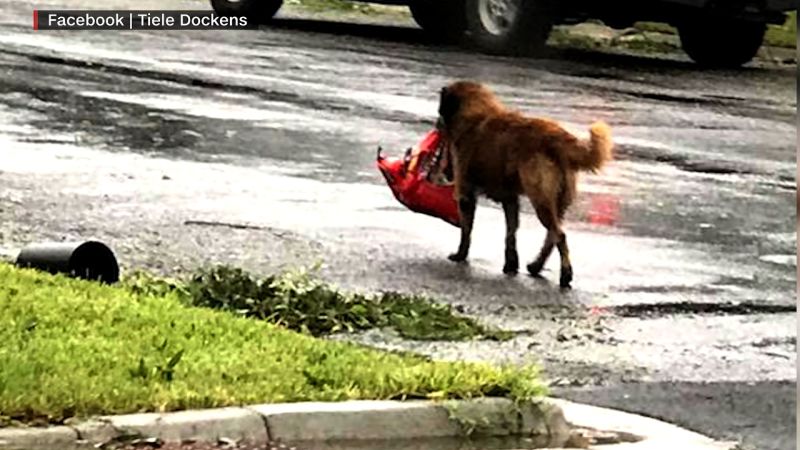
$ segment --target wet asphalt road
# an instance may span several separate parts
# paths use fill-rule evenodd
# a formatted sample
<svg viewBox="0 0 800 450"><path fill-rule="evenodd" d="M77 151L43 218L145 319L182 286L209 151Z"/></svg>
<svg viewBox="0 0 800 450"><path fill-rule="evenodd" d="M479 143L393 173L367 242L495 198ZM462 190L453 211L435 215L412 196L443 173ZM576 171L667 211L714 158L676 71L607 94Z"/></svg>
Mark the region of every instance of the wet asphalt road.
<svg viewBox="0 0 800 450"><path fill-rule="evenodd" d="M355 338L374 345L415 349L438 357L504 361L539 360L563 397L656 416L720 438L739 440L765 450L792 448L795 442L796 286L796 88L794 67L757 66L734 72L701 73L679 55L656 58L561 51L539 60L494 58L431 45L416 29L287 19L256 32L30 32L30 3L2 1L0 28L0 250L9 254L32 240L98 237L114 245L124 269L145 268L166 272L222 261L264 271L324 261L323 277L350 288L427 292L457 305L460 310L519 333L510 343L411 343L377 331ZM473 78L489 83L507 102L530 113L551 116L582 134L592 120L604 119L614 127L619 157L605 172L582 178L580 199L569 214L568 229L576 278L571 293L557 290L557 257L548 264L544 280L502 277L503 213L487 202L479 209L470 266L454 266L444 258L457 244L457 231L441 221L409 213L396 202L373 165L377 145L396 155L417 141L434 121L438 88L456 78ZM524 214L519 239L521 259L533 259L545 234L532 214ZM205 8L205 2L184 1L174 7ZM109 7L124 5L122 0L102 2ZM136 8L158 7L137 1Z"/></svg>

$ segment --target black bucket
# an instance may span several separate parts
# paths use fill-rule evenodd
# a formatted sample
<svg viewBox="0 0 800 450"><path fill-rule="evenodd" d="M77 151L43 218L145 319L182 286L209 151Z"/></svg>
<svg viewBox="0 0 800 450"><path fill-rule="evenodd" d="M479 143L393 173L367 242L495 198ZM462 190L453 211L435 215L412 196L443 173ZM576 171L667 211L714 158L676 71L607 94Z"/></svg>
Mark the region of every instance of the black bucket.
<svg viewBox="0 0 800 450"><path fill-rule="evenodd" d="M16 266L34 268L55 274L62 273L74 277L94 281L98 281L110 284L119 281L119 267L115 256L111 249L101 242L91 241L75 243L49 243L33 244L22 249L16 260Z"/></svg>

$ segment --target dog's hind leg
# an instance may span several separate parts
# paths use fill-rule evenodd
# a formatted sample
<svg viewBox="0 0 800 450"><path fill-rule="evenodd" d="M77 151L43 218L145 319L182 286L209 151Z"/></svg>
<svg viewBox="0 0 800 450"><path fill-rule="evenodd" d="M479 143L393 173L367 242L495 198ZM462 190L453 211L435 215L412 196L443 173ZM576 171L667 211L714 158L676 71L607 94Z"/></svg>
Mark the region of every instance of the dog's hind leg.
<svg viewBox="0 0 800 450"><path fill-rule="evenodd" d="M503 200L502 204L505 215L506 225L505 248L505 261L503 269L503 273L508 274L516 274L518 270L519 266L518 254L516 244L516 234L519 224L519 199L515 194L513 197Z"/></svg>
<svg viewBox="0 0 800 450"><path fill-rule="evenodd" d="M557 237L553 230L555 225L555 221L551 211L547 208L541 207L535 204L533 198L531 201L543 226L548 230L542 247L536 259L526 267L528 271L532 276L538 276L547 260L551 254L555 245L555 241Z"/></svg>
<svg viewBox="0 0 800 450"><path fill-rule="evenodd" d="M558 248L561 260L560 277L560 286L563 288L569 287L572 280L573 275L565 233L563 231L555 209L551 207L535 206L536 211L539 218L543 225L547 230L547 234L542 248L536 260L527 266L529 273L534 276L538 275L552 252L554 246Z"/></svg>
<svg viewBox="0 0 800 450"><path fill-rule="evenodd" d="M575 199L577 188L577 179L575 173L567 171L564 175L564 180L558 195L558 219L563 222L567 210L571 205Z"/></svg>
<svg viewBox="0 0 800 450"><path fill-rule="evenodd" d="M560 287L568 287L572 280L573 274L565 234L561 227L562 217L570 199L565 194L563 180L552 162L544 160L534 160L520 170L520 179L524 192L529 198L542 224L547 230L546 238L537 258L527 268L530 274L534 276L538 275L552 252L554 247L558 248L561 258Z"/></svg>
<svg viewBox="0 0 800 450"><path fill-rule="evenodd" d="M574 200L576 191L576 178L574 173L569 172L565 175L563 187L558 197L557 226L561 236L557 244L561 260L560 286L563 288L569 287L573 277L573 272L569 255L569 250L566 237L560 225L563 222L566 211Z"/></svg>
<svg viewBox="0 0 800 450"><path fill-rule="evenodd" d="M540 221L547 231L543 245L536 259L526 267L531 276L538 276L556 244L554 231L556 222L555 208L548 206L550 196L546 195L545 189L553 184L553 180L547 179L548 175L555 169L554 163L540 159L532 161L519 169L519 177L523 192L527 196L535 210Z"/></svg>
<svg viewBox="0 0 800 450"><path fill-rule="evenodd" d="M471 234L473 226L475 213L477 202L477 198L474 192L468 191L460 194L458 203L460 218L461 237L458 249L456 253L449 255L448 259L455 262L462 262L467 259L471 243Z"/></svg>

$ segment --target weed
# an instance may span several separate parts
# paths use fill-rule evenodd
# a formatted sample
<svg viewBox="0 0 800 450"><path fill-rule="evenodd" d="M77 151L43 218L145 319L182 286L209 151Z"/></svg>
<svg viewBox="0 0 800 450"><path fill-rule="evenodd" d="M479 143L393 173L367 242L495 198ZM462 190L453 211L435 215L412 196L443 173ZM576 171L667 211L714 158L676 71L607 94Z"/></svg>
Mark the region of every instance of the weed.
<svg viewBox="0 0 800 450"><path fill-rule="evenodd" d="M321 336L341 332L349 333L376 328L393 328L403 337L421 340L462 340L478 338L505 340L512 338L511 333L482 326L472 318L456 315L449 305L438 303L423 296L388 292L372 295L344 292L316 278L313 273L319 268L305 269L259 278L238 268L218 266L197 271L186 282L175 280L159 280L140 273L126 282L130 289L140 293L161 294L169 292L176 293L189 305L219 309L262 320L315 336Z"/></svg>

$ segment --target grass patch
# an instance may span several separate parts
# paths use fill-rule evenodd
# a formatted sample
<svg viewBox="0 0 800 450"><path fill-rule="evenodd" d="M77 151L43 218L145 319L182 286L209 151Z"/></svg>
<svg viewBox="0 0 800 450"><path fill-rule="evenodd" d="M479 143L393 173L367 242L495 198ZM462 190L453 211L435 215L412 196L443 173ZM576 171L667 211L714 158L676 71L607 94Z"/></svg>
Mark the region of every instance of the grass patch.
<svg viewBox="0 0 800 450"><path fill-rule="evenodd" d="M590 36L572 33L568 28L563 27L553 28L550 34L547 43L549 46L565 48L588 50L595 50L605 48L607 45L606 41Z"/></svg>
<svg viewBox="0 0 800 450"><path fill-rule="evenodd" d="M610 39L572 32L569 28L556 28L551 33L548 44L555 47L585 50L602 50L625 49L640 53L657 54L672 53L680 49L678 44L662 39L654 39L645 32L640 30Z"/></svg>
<svg viewBox="0 0 800 450"><path fill-rule="evenodd" d="M314 336L321 336L341 332L352 332L376 328L392 328L405 338L421 340L463 340L481 338L496 340L508 340L511 333L482 326L472 318L456 315L450 305L440 304L422 296L413 296L392 292L370 295L344 292L315 278L312 272L305 270L258 278L240 269L222 266L209 269L202 269L184 281L159 280L144 274L138 274L124 282L135 292L163 294L173 292L187 305L206 307L233 312L244 316L263 320Z"/></svg>
<svg viewBox="0 0 800 450"><path fill-rule="evenodd" d="M778 47L793 48L797 46L797 15L796 11L791 11L787 20L783 25L769 25L765 38L765 44Z"/></svg>
<svg viewBox="0 0 800 450"><path fill-rule="evenodd" d="M628 36L626 39L619 39L611 44L617 48L622 48L638 52L656 54L672 53L676 51L680 50L680 45L676 43L660 40L651 39L645 34Z"/></svg>
<svg viewBox="0 0 800 450"><path fill-rule="evenodd" d="M651 32L664 34L677 35L677 29L670 25L665 23L657 22L637 22L634 24L634 28L640 31L645 32Z"/></svg>
<svg viewBox="0 0 800 450"><path fill-rule="evenodd" d="M333 11L336 12L353 12L365 14L376 14L375 8L369 4L360 2L341 0L287 0L286 5L296 5L313 12Z"/></svg>
<svg viewBox="0 0 800 450"><path fill-rule="evenodd" d="M125 287L105 286L0 264L0 414L3 423L57 423L74 416L175 410L270 402L335 401L350 399L465 398L488 395L525 399L546 393L536 367L495 367L483 364L432 361L413 355L383 352L346 343L322 340L262 321L245 318L230 312L186 306L175 292L135 292Z"/></svg>
<svg viewBox="0 0 800 450"><path fill-rule="evenodd" d="M764 43L769 46L792 48L796 47L797 43L797 20L796 11L793 11L788 14L787 21L782 25L769 25L765 36ZM654 22L637 22L634 26L635 29L645 32L652 32L673 35L677 35L677 30L673 27L667 24Z"/></svg>

